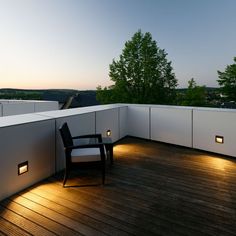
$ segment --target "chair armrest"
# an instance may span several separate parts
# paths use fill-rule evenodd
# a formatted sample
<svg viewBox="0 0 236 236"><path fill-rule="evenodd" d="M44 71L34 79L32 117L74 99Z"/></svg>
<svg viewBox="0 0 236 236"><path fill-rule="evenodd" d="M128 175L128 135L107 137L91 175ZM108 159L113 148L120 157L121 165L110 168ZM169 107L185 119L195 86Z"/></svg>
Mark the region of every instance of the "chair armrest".
<svg viewBox="0 0 236 236"><path fill-rule="evenodd" d="M99 141L100 144L102 141L102 135L100 134L86 134L88 135L84 135L76 136L72 137L72 139L76 139L91 138L97 138Z"/></svg>
<svg viewBox="0 0 236 236"><path fill-rule="evenodd" d="M66 149L70 150L84 148L104 148L104 144L102 143L98 143L94 144L90 144L76 145L66 147Z"/></svg>

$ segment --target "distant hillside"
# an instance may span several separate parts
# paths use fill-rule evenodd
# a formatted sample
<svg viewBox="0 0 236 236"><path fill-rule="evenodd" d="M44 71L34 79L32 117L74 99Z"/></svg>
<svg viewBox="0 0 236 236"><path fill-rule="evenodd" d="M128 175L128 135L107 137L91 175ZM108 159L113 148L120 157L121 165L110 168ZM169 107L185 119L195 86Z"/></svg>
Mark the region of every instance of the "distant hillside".
<svg viewBox="0 0 236 236"><path fill-rule="evenodd" d="M39 90L19 89L5 88L0 90L0 99L15 99L34 100L38 100L57 101L60 103L60 107L65 108L71 108L82 107L86 106L99 105L99 103L96 98L96 90L90 90L82 91L70 89L53 89ZM223 104L222 98L220 96L220 89L218 88L206 87L208 106L219 107L225 106L228 107L232 107L225 103ZM178 97L181 99L185 94L187 90L186 88L178 88L177 91Z"/></svg>
<svg viewBox="0 0 236 236"><path fill-rule="evenodd" d="M81 107L94 105L98 105L99 103L96 99L96 91L92 90L82 91L70 89L53 89L39 90L21 89L3 88L5 89L0 89L0 99L13 99L34 100L38 100L57 101L61 104L62 104L66 103L69 99L72 100L70 107Z"/></svg>
<svg viewBox="0 0 236 236"><path fill-rule="evenodd" d="M19 89L3 88L5 89L0 89L0 99L24 99L28 100L32 99L43 100L50 100L54 101L63 102L67 99L67 97L71 96L79 92L77 90L59 89L38 90L23 89Z"/></svg>

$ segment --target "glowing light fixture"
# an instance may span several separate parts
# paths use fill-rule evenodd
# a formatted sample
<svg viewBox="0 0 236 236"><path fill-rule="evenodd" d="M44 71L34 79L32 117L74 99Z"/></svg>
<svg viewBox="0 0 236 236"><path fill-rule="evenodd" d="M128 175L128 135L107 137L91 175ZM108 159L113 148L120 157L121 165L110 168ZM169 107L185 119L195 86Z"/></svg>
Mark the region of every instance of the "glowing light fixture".
<svg viewBox="0 0 236 236"><path fill-rule="evenodd" d="M109 128L106 132L107 137L111 136L111 130Z"/></svg>
<svg viewBox="0 0 236 236"><path fill-rule="evenodd" d="M28 172L28 161L25 161L25 162L18 164L18 175L21 175L27 172Z"/></svg>
<svg viewBox="0 0 236 236"><path fill-rule="evenodd" d="M216 135L215 138L215 142L221 144L225 143L224 142L224 138L225 137L221 136Z"/></svg>

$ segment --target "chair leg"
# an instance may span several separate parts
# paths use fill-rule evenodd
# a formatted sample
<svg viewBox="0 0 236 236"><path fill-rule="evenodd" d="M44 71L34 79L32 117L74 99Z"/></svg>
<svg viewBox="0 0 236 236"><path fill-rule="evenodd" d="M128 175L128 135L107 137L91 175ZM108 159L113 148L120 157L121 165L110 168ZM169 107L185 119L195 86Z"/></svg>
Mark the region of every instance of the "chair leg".
<svg viewBox="0 0 236 236"><path fill-rule="evenodd" d="M110 156L110 165L113 165L113 143L110 148L110 154L109 152Z"/></svg>
<svg viewBox="0 0 236 236"><path fill-rule="evenodd" d="M105 171L103 171L102 176L102 183L104 186L105 182Z"/></svg>
<svg viewBox="0 0 236 236"><path fill-rule="evenodd" d="M102 163L102 183L104 186L105 180L105 160L103 160Z"/></svg>
<svg viewBox="0 0 236 236"><path fill-rule="evenodd" d="M65 170L63 182L63 188L65 186L68 176L68 169L66 167Z"/></svg>

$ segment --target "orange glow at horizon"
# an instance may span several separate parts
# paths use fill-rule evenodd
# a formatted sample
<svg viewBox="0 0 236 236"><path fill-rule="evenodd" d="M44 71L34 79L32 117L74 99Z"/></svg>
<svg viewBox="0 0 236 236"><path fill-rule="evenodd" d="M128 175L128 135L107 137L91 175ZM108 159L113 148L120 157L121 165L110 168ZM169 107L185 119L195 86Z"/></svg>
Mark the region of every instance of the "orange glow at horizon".
<svg viewBox="0 0 236 236"><path fill-rule="evenodd" d="M92 89L90 90L95 90L98 85L104 86L108 86L108 84L102 84L99 78L95 80L93 79L93 75L86 74L84 75L78 72L78 76L70 73L66 74L65 72L59 71L52 73L52 71L43 72L37 71L33 72L29 70L24 72L25 71L18 71L12 68L12 72L5 72L0 69L0 76L1 80L0 84L0 88L33 89L70 89L87 90Z"/></svg>

